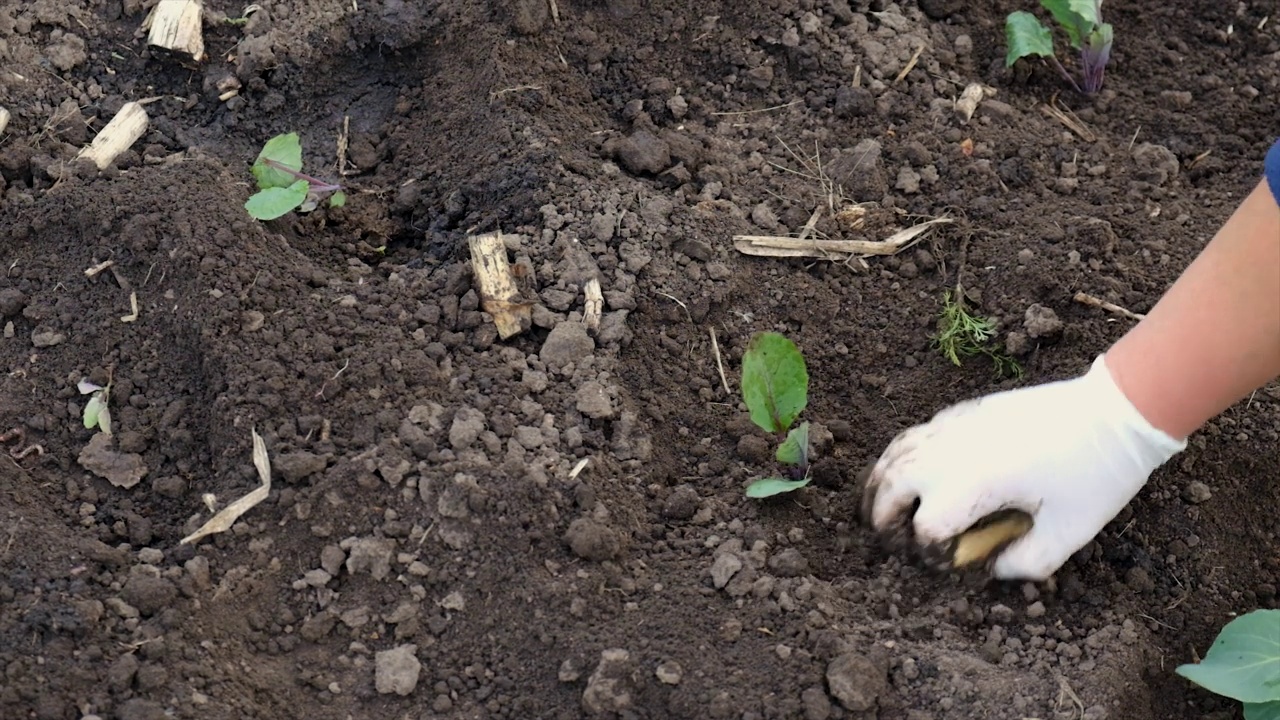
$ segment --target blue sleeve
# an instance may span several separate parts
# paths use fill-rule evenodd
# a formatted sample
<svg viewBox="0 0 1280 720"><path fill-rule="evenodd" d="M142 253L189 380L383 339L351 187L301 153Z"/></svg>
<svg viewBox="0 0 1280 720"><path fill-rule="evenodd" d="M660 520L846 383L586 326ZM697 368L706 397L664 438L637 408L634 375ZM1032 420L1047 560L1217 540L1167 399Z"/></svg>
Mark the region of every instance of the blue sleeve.
<svg viewBox="0 0 1280 720"><path fill-rule="evenodd" d="M1273 145L1266 156L1264 164L1264 176L1271 191L1278 205L1280 202L1280 140L1277 140Z"/></svg>

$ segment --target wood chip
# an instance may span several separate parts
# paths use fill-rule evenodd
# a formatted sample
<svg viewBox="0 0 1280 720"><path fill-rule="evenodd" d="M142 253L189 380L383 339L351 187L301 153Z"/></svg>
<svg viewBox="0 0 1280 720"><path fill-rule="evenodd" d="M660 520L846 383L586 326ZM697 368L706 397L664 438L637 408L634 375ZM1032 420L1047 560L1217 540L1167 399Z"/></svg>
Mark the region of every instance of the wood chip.
<svg viewBox="0 0 1280 720"><path fill-rule="evenodd" d="M263 440L254 429L252 433L253 445L253 462L257 469L261 484L260 486L226 507L193 533L181 540L180 544L192 543L206 536L223 532L231 528L242 515L267 498L271 489L271 470L269 457Z"/></svg>
<svg viewBox="0 0 1280 720"><path fill-rule="evenodd" d="M949 218L937 218L904 229L881 241L803 239L781 236L765 236L741 235L733 237L735 246L740 252L748 255L768 257L804 257L840 260L860 256L884 256L897 254L911 246L937 225L955 222Z"/></svg>
<svg viewBox="0 0 1280 720"><path fill-rule="evenodd" d="M105 127L95 137L89 146L85 148L79 153L78 157L91 160L101 170L109 166L121 154L130 148L146 131L149 124L149 118L142 104L137 101L126 103Z"/></svg>
<svg viewBox="0 0 1280 720"><path fill-rule="evenodd" d="M200 0L160 0L145 23L149 25L148 44L180 54L187 55L198 62L205 58L205 50L202 35L202 6Z"/></svg>
<svg viewBox="0 0 1280 720"><path fill-rule="evenodd" d="M0 107L0 134L2 134L6 129L11 117L10 113L5 107Z"/></svg>
<svg viewBox="0 0 1280 720"><path fill-rule="evenodd" d="M493 317L501 339L507 339L522 332L531 326L532 305L523 301L509 263L505 243L500 231L483 235L472 236L468 239L472 260L473 271L480 290L482 308Z"/></svg>
<svg viewBox="0 0 1280 720"><path fill-rule="evenodd" d="M586 283L584 288L585 302L583 323L590 330L598 330L601 319L604 301L599 279L593 278Z"/></svg>
<svg viewBox="0 0 1280 720"><path fill-rule="evenodd" d="M982 101L997 94L995 88L978 83L970 83L964 90L954 106L954 111L963 124L967 124Z"/></svg>

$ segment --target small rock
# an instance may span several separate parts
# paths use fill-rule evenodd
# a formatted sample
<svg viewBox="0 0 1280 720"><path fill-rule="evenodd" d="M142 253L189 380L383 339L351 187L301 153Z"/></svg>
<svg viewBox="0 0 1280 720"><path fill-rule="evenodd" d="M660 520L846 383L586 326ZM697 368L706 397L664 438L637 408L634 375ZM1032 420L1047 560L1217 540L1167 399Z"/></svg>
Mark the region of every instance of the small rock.
<svg viewBox="0 0 1280 720"><path fill-rule="evenodd" d="M921 182L921 178L920 174L908 166L903 166L899 171L896 183L895 188L907 194L917 194L920 190Z"/></svg>
<svg viewBox="0 0 1280 720"><path fill-rule="evenodd" d="M559 322L550 332L539 352L539 357L548 365L557 369L580 361L594 352L596 345L581 322Z"/></svg>
<svg viewBox="0 0 1280 720"><path fill-rule="evenodd" d="M87 445L82 449L77 458L79 464L94 474L106 479L114 486L126 489L134 487L146 476L148 469L144 463L141 455L134 453L122 453L111 449L112 437L102 432L98 432L92 437Z"/></svg>
<svg viewBox="0 0 1280 720"><path fill-rule="evenodd" d="M668 660L658 665L655 671L655 675L660 682L667 685L677 685L681 682L683 673L681 665L677 662L673 660Z"/></svg>
<svg viewBox="0 0 1280 720"><path fill-rule="evenodd" d="M292 483L296 483L309 476L324 471L328 461L323 457L307 451L298 451L279 455L272 459L272 466L285 481Z"/></svg>
<svg viewBox="0 0 1280 720"><path fill-rule="evenodd" d="M831 660L826 671L826 678L830 692L847 711L866 712L876 707L879 696L888 689L887 673L885 669L863 655L856 653L845 653Z"/></svg>
<svg viewBox="0 0 1280 720"><path fill-rule="evenodd" d="M1180 168L1180 164L1175 154L1163 146L1145 142L1136 147L1132 152L1132 156L1138 168L1137 179L1158 186L1162 185L1178 175Z"/></svg>
<svg viewBox="0 0 1280 720"><path fill-rule="evenodd" d="M1046 614L1046 607L1042 601L1036 601L1027 607L1026 612L1026 616L1030 619L1036 619L1042 617Z"/></svg>
<svg viewBox="0 0 1280 720"><path fill-rule="evenodd" d="M768 441L764 438L757 435L744 435L739 440L736 451L739 457L748 462L757 464L767 462L772 456L773 452Z"/></svg>
<svg viewBox="0 0 1280 720"><path fill-rule="evenodd" d="M633 703L630 653L626 650L614 648L602 651L600 663L590 677L582 697L582 708L591 715L620 714L629 709Z"/></svg>
<svg viewBox="0 0 1280 720"><path fill-rule="evenodd" d="M386 578L390 572L390 565L395 546L395 540L387 538L368 537L357 539L352 543L346 563L348 573L355 574L361 572L367 572L376 580L380 581Z"/></svg>
<svg viewBox="0 0 1280 720"><path fill-rule="evenodd" d="M1208 501L1212 496L1212 492L1208 485L1201 481L1191 481L1184 489L1182 494L1185 501L1192 504L1199 504Z"/></svg>
<svg viewBox="0 0 1280 720"><path fill-rule="evenodd" d="M1025 312L1023 328L1031 339L1046 339L1054 337L1060 334L1064 328L1064 324L1052 309L1038 304L1032 304Z"/></svg>
<svg viewBox="0 0 1280 720"><path fill-rule="evenodd" d="M697 511L701 501L697 490L687 484L682 484L673 489L666 499L661 513L665 518L677 520L686 520L694 516Z"/></svg>
<svg viewBox="0 0 1280 720"><path fill-rule="evenodd" d="M485 428L485 416L481 411L468 407L463 407L456 412L449 431L449 439L451 447L455 450L461 450L470 447L479 437Z"/></svg>
<svg viewBox="0 0 1280 720"><path fill-rule="evenodd" d="M606 525L587 517L580 517L571 523L565 534L564 539L574 554L583 559L599 562L616 558L620 553L622 544L617 532Z"/></svg>
<svg viewBox="0 0 1280 720"><path fill-rule="evenodd" d="M123 600L134 607L144 616L151 616L167 608L177 595L177 587L169 580L154 574L154 569L148 572L136 567L121 590L121 596Z"/></svg>
<svg viewBox="0 0 1280 720"><path fill-rule="evenodd" d="M743 568L743 562L736 554L727 552L717 557L710 568L710 574L716 589L723 589L737 572Z"/></svg>
<svg viewBox="0 0 1280 720"><path fill-rule="evenodd" d="M28 303L28 298L24 293L16 288L6 288L0 289L0 317L7 318L16 316L21 313Z"/></svg>
<svg viewBox="0 0 1280 720"><path fill-rule="evenodd" d="M658 174L671 165L671 149L667 143L649 131L640 129L617 144L616 157L625 169L633 174Z"/></svg>
<svg viewBox="0 0 1280 720"><path fill-rule="evenodd" d="M779 227L779 221L777 216L767 203L758 203L752 210L751 215L751 220L754 224L763 229L769 231L776 231Z"/></svg>
<svg viewBox="0 0 1280 720"><path fill-rule="evenodd" d="M1031 351L1032 346L1026 334L1021 332L1013 331L1007 334L1005 340L1005 348L1008 353L1016 357L1024 356Z"/></svg>
<svg viewBox="0 0 1280 720"><path fill-rule="evenodd" d="M582 676L582 668L578 661L572 658L567 658L561 664L558 671L558 678L561 682L568 683L577 681Z"/></svg>
<svg viewBox="0 0 1280 720"><path fill-rule="evenodd" d="M875 97L867 88L842 85L836 91L833 111L836 116L843 119L866 116L872 114L875 110Z"/></svg>
<svg viewBox="0 0 1280 720"><path fill-rule="evenodd" d="M587 381L577 391L575 397L577 410L586 416L595 419L607 419L614 415L613 406L605 387L597 381Z"/></svg>
<svg viewBox="0 0 1280 720"><path fill-rule="evenodd" d="M829 697L821 687L813 686L804 690L801 694L801 702L805 710L805 720L828 720L832 710Z"/></svg>
<svg viewBox="0 0 1280 720"><path fill-rule="evenodd" d="M33 332L31 338L33 346L37 348L42 348L54 346L60 344L66 340L66 334L47 328L36 328Z"/></svg>
<svg viewBox="0 0 1280 720"><path fill-rule="evenodd" d="M807 560L797 548L787 548L770 557L768 561L768 567L775 574L781 577L797 577L809 573L809 565Z"/></svg>
<svg viewBox="0 0 1280 720"><path fill-rule="evenodd" d="M332 576L337 576L341 569L346 559L346 554L338 545L328 545L322 549L320 556L320 563L321 567Z"/></svg>
<svg viewBox="0 0 1280 720"><path fill-rule="evenodd" d="M421 663L416 656L416 645L409 644L376 653L375 660L375 683L377 691L381 694L395 694L405 697L413 692L418 682L421 670Z"/></svg>

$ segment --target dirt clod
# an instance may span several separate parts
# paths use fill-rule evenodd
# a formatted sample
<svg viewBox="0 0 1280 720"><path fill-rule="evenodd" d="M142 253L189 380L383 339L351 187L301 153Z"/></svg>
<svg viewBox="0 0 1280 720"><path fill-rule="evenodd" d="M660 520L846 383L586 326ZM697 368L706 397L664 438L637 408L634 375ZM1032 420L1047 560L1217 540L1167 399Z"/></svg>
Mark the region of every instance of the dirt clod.
<svg viewBox="0 0 1280 720"><path fill-rule="evenodd" d="M588 713L596 716L623 713L633 705L634 680L632 676L634 670L629 651L612 647L601 652L599 664L589 678L582 696L582 707Z"/></svg>
<svg viewBox="0 0 1280 720"><path fill-rule="evenodd" d="M564 539L574 554L583 559L595 562L600 562L618 557L622 549L622 542L616 530L591 518L582 517L574 520L569 526L565 533Z"/></svg>
<svg viewBox="0 0 1280 720"><path fill-rule="evenodd" d="M417 686L421 672L422 665L416 655L417 645L407 644L376 653L375 660L375 686L378 693L405 696L412 694Z"/></svg>
<svg viewBox="0 0 1280 720"><path fill-rule="evenodd" d="M882 666L863 655L856 653L845 653L832 659L825 670L829 693L836 698L845 709L857 712L866 712L875 708L879 697L888 689L887 674Z"/></svg>

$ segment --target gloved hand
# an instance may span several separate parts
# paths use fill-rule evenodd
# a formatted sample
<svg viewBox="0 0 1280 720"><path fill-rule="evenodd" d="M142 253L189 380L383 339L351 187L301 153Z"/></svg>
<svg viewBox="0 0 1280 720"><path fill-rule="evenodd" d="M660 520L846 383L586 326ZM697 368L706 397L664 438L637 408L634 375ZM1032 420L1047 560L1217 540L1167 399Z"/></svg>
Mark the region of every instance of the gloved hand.
<svg viewBox="0 0 1280 720"><path fill-rule="evenodd" d="M1044 580L1054 573L1128 504L1156 469L1187 445L1150 425L1117 387L1101 356L1087 374L1073 379L997 393L948 407L926 423L904 431L892 441L872 469L865 486L863 511L874 530L886 533L909 531L922 551L942 547L989 514L1009 507L1025 511L1035 519L1031 531L1006 547L990 566L995 577L1002 579Z"/></svg>

